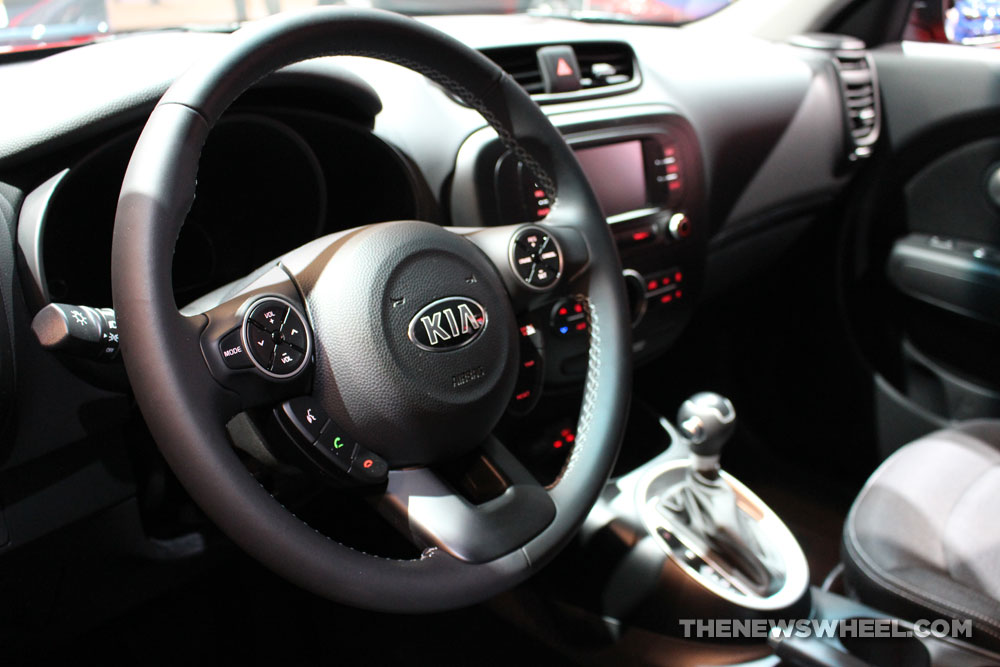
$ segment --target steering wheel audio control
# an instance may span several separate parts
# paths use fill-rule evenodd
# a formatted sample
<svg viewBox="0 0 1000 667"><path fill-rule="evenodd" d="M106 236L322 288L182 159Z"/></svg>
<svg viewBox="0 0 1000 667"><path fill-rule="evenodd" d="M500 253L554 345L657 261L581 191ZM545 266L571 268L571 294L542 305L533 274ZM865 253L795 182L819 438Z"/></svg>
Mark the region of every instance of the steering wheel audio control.
<svg viewBox="0 0 1000 667"><path fill-rule="evenodd" d="M535 226L519 229L512 238L510 248L510 263L515 273L525 285L536 290L543 290L552 287L561 275L563 267L563 254L555 238L542 228Z"/></svg>
<svg viewBox="0 0 1000 667"><path fill-rule="evenodd" d="M254 303L248 310L243 324L241 341L253 365L268 376L285 379L294 376L304 367L310 353L310 340L305 319L295 306L282 298L267 297Z"/></svg>

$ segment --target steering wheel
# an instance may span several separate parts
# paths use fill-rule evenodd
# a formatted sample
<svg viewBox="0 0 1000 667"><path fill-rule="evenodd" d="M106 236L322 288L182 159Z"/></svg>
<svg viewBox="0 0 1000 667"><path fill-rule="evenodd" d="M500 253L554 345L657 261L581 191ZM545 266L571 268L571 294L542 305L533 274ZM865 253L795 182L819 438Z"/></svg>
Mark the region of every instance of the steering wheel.
<svg viewBox="0 0 1000 667"><path fill-rule="evenodd" d="M325 8L276 16L236 31L224 53L202 62L177 79L155 106L141 134L125 175L115 222L112 265L114 302L121 333L121 352L138 404L163 456L196 503L240 547L281 576L328 599L370 609L409 612L442 610L476 603L516 585L553 557L581 525L611 471L624 429L630 393L630 325L619 257L602 212L571 150L535 103L512 79L482 54L417 21L379 10ZM213 125L238 96L267 74L298 61L331 54L364 56L400 64L426 76L479 112L555 203L543 222L494 228L445 228L424 222L400 221L365 226L318 238L180 310L173 299L171 271L175 241L193 200L200 152ZM567 462L554 484L544 488L492 433L524 381L539 350L540 331L517 320L558 290L579 295L589 329L589 354L577 437ZM273 457L341 485L359 487L422 552L420 558L396 560L363 553L319 533L284 507L250 474L233 445ZM497 496L475 503L449 485L433 465L472 452L486 458L501 488Z"/></svg>

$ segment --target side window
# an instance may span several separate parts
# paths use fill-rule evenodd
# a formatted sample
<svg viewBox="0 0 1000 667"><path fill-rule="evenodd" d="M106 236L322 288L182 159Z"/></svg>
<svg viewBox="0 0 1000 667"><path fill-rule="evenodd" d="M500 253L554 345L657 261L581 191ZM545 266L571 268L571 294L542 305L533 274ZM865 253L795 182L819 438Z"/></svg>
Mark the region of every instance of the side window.
<svg viewBox="0 0 1000 667"><path fill-rule="evenodd" d="M914 41L951 43L969 46L1000 47L1000 0L914 0L903 39Z"/></svg>

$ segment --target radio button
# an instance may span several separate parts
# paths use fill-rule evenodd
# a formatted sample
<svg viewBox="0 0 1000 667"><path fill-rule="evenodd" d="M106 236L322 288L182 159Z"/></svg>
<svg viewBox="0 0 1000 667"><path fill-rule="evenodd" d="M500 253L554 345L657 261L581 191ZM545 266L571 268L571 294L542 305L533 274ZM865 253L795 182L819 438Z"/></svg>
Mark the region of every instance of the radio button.
<svg viewBox="0 0 1000 667"><path fill-rule="evenodd" d="M275 350L272 368L272 372L279 375L291 375L299 368L304 357L304 353L300 350L286 343L278 344Z"/></svg>
<svg viewBox="0 0 1000 667"><path fill-rule="evenodd" d="M305 330L305 325L295 311L290 310L281 329L281 337L283 342L287 343L300 350L305 350L307 345L307 340Z"/></svg>
<svg viewBox="0 0 1000 667"><path fill-rule="evenodd" d="M281 328L289 309L286 305L279 301L275 300L266 300L255 306L250 314L250 320L266 331L270 333L277 331Z"/></svg>
<svg viewBox="0 0 1000 667"><path fill-rule="evenodd" d="M271 333L260 328L252 323L247 323L246 330L247 346L256 361L265 369L270 369L276 346Z"/></svg>
<svg viewBox="0 0 1000 667"><path fill-rule="evenodd" d="M232 332L221 339L219 346L220 353L226 366L234 370L239 369L251 368L253 365L243 345L240 329L237 329Z"/></svg>

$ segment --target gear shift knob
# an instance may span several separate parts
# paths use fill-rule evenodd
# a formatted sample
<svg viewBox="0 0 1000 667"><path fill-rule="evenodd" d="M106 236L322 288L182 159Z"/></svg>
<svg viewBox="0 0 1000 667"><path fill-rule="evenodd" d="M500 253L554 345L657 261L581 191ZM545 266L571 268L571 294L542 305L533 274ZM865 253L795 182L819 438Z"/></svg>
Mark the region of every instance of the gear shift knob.
<svg viewBox="0 0 1000 667"><path fill-rule="evenodd" d="M712 392L701 392L690 397L681 406L678 412L677 421L680 430L690 441L690 451L696 457L713 460L704 462L717 466L719 453L736 428L736 414L733 405L727 398Z"/></svg>

